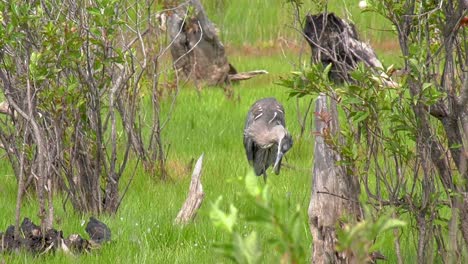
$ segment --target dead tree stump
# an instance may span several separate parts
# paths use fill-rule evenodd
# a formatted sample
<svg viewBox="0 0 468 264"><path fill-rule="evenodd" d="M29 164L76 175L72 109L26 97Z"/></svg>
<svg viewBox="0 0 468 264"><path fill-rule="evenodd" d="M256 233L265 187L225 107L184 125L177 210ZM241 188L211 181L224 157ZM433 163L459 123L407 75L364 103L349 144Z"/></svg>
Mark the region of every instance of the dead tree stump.
<svg viewBox="0 0 468 264"><path fill-rule="evenodd" d="M344 215L353 216L357 220L361 218L361 212L358 200L360 191L357 179L346 173L346 167L335 164L342 159L339 154L333 150L331 146L326 143L329 138L337 134L339 130L336 102L332 99L328 103L326 95L321 95L317 98L316 105L316 117L315 122L317 133L315 140L312 192L308 211L310 228L313 239L312 263L352 263L352 256L336 252L336 228L339 218Z"/></svg>
<svg viewBox="0 0 468 264"><path fill-rule="evenodd" d="M177 216L173 223L177 224L187 224L195 218L197 212L201 205L204 198L204 194L203 189L201 182L203 154L202 154L195 164L194 170L192 174L191 184L190 184L188 196Z"/></svg>
<svg viewBox="0 0 468 264"><path fill-rule="evenodd" d="M197 83L201 81L209 85L216 85L225 83L227 80L230 66L226 56L224 46L218 37L215 26L208 18L201 4L198 0L191 0L189 5L193 6L194 14L188 14L188 5L177 9L167 19L169 35L173 42L171 48L171 52L176 70L182 71L184 75L189 77Z"/></svg>
<svg viewBox="0 0 468 264"><path fill-rule="evenodd" d="M360 41L357 33L353 24L349 24L332 13L324 13L326 14L307 15L303 31L304 35L312 50L312 61L316 63L320 62L325 65L332 64L332 68L330 72L330 79L336 82L350 81L349 72L355 69L359 62L363 62L366 66L378 68L382 68L382 64L378 59L375 53L369 44Z"/></svg>
<svg viewBox="0 0 468 264"><path fill-rule="evenodd" d="M182 72L186 77L194 81L197 87L204 85L211 86L229 84L232 82L249 79L259 74L264 74L268 72L260 70L238 73L234 66L229 63L223 43L219 40L217 29L207 16L205 11L199 0L191 0L186 4L180 6L173 11L167 13L167 19L161 19L167 21L167 27L171 43L171 54L174 62L174 66L178 72ZM166 16L164 13L162 17Z"/></svg>

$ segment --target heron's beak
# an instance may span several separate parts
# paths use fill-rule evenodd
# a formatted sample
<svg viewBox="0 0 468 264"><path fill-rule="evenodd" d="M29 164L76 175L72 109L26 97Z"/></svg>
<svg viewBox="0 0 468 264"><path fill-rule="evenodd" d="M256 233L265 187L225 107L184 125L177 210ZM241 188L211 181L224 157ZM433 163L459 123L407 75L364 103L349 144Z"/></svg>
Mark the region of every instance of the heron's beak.
<svg viewBox="0 0 468 264"><path fill-rule="evenodd" d="M274 166L274 170L275 174L277 174L278 175L280 171L281 163L282 158L284 154L280 151L278 151L278 152Z"/></svg>
<svg viewBox="0 0 468 264"><path fill-rule="evenodd" d="M273 168L276 175L278 175L280 171L282 156L284 155L282 151L281 152L282 139L281 137L278 143L278 150L276 160Z"/></svg>

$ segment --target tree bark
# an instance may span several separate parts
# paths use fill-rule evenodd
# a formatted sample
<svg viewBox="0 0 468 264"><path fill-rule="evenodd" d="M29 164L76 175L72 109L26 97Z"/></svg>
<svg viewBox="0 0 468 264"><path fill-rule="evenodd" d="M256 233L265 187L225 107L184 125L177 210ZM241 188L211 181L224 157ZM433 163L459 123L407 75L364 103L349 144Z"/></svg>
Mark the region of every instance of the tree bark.
<svg viewBox="0 0 468 264"><path fill-rule="evenodd" d="M339 130L337 110L335 101L322 94L317 98L316 105L316 121L315 119L316 130L319 135L315 138L312 193L308 211L310 229L312 234L313 240L312 263L347 263L352 260L352 256L336 252L336 245L337 239L335 230L339 218L344 215L353 215L357 221L362 217L358 198L360 190L357 180L350 175L347 175L345 167L335 164L342 159L326 142L327 138L336 134Z"/></svg>

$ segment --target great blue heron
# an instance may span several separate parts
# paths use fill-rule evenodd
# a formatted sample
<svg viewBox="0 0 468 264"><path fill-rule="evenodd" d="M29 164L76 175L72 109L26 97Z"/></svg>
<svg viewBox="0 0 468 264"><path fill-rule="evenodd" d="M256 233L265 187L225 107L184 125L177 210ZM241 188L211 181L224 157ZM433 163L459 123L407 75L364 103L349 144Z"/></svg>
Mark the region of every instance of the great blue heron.
<svg viewBox="0 0 468 264"><path fill-rule="evenodd" d="M283 106L274 98L264 98L254 103L248 113L244 131L244 145L248 161L252 165L257 176L263 175L265 182L267 178L266 171L270 165L273 165L275 174L279 174L283 155L293 146L293 140L286 128L284 110Z"/></svg>

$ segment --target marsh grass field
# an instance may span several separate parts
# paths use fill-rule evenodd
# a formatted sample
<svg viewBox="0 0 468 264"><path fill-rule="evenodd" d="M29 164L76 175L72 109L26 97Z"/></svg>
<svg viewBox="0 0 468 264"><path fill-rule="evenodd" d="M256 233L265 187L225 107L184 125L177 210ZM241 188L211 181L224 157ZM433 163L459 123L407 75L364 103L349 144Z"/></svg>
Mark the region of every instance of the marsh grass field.
<svg viewBox="0 0 468 264"><path fill-rule="evenodd" d="M288 201L283 204L293 211L298 205L302 210L303 245L306 250L305 264L310 260L311 237L307 222L307 208L310 200L311 174L313 155L313 130L308 119L306 132L300 137L300 127L297 116L297 100L289 97L287 89L276 84L280 77L285 77L299 65L309 63L310 49L300 35L286 24L292 23L292 17L284 1L254 1L242 0L235 3L228 1L203 1L211 18L220 28L222 41L226 44L229 61L240 71L263 69L270 71L268 75L260 76L232 87L232 96L228 96L222 88L203 88L200 92L190 85L181 87L172 110L172 97L167 94L162 104L163 117L169 119L163 131L163 141L166 147L168 180L163 181L148 173L132 159L124 176L122 188L135 176L116 216L103 216L99 217L112 229L112 243L88 255L72 256L61 253L36 258L25 253L0 255L0 263L220 263L230 262L214 252L213 243L229 241L230 235L214 227L209 218L210 207L221 195L223 210L233 203L239 210L238 231L246 234L257 227L246 223L245 216L256 210L245 196L244 176L250 171L242 144L242 133L247 111L255 100L265 97L275 97L282 102L286 111L287 126L294 139L294 145L286 157L286 165L278 176L270 172L268 183L273 199ZM386 65L399 63L399 51L391 34L377 29L385 29L387 23L375 14L361 14L357 7L358 1L331 1L329 9L341 15L348 14L356 23L361 36L375 45L378 55ZM204 156L202 182L206 197L194 222L182 228L172 224L186 197L194 162L203 152ZM16 195L16 179L4 155L0 161L0 229L5 230L7 226L14 222ZM83 224L90 216L75 214L69 204L63 206L61 198L55 200L56 219L55 228L63 230L65 235L77 232L86 237ZM387 263L394 263L393 236L389 231L378 238L379 250L389 258ZM21 214L38 223L37 204L32 196L26 198ZM263 263L279 263L280 254L263 240ZM407 263L411 263L414 247L411 237L402 236L402 253ZM306 97L299 101L300 109L304 111L310 99ZM149 103L149 95L142 93L142 101ZM262 233L260 228L259 238L267 238L270 234ZM257 178L262 185L263 179Z"/></svg>

